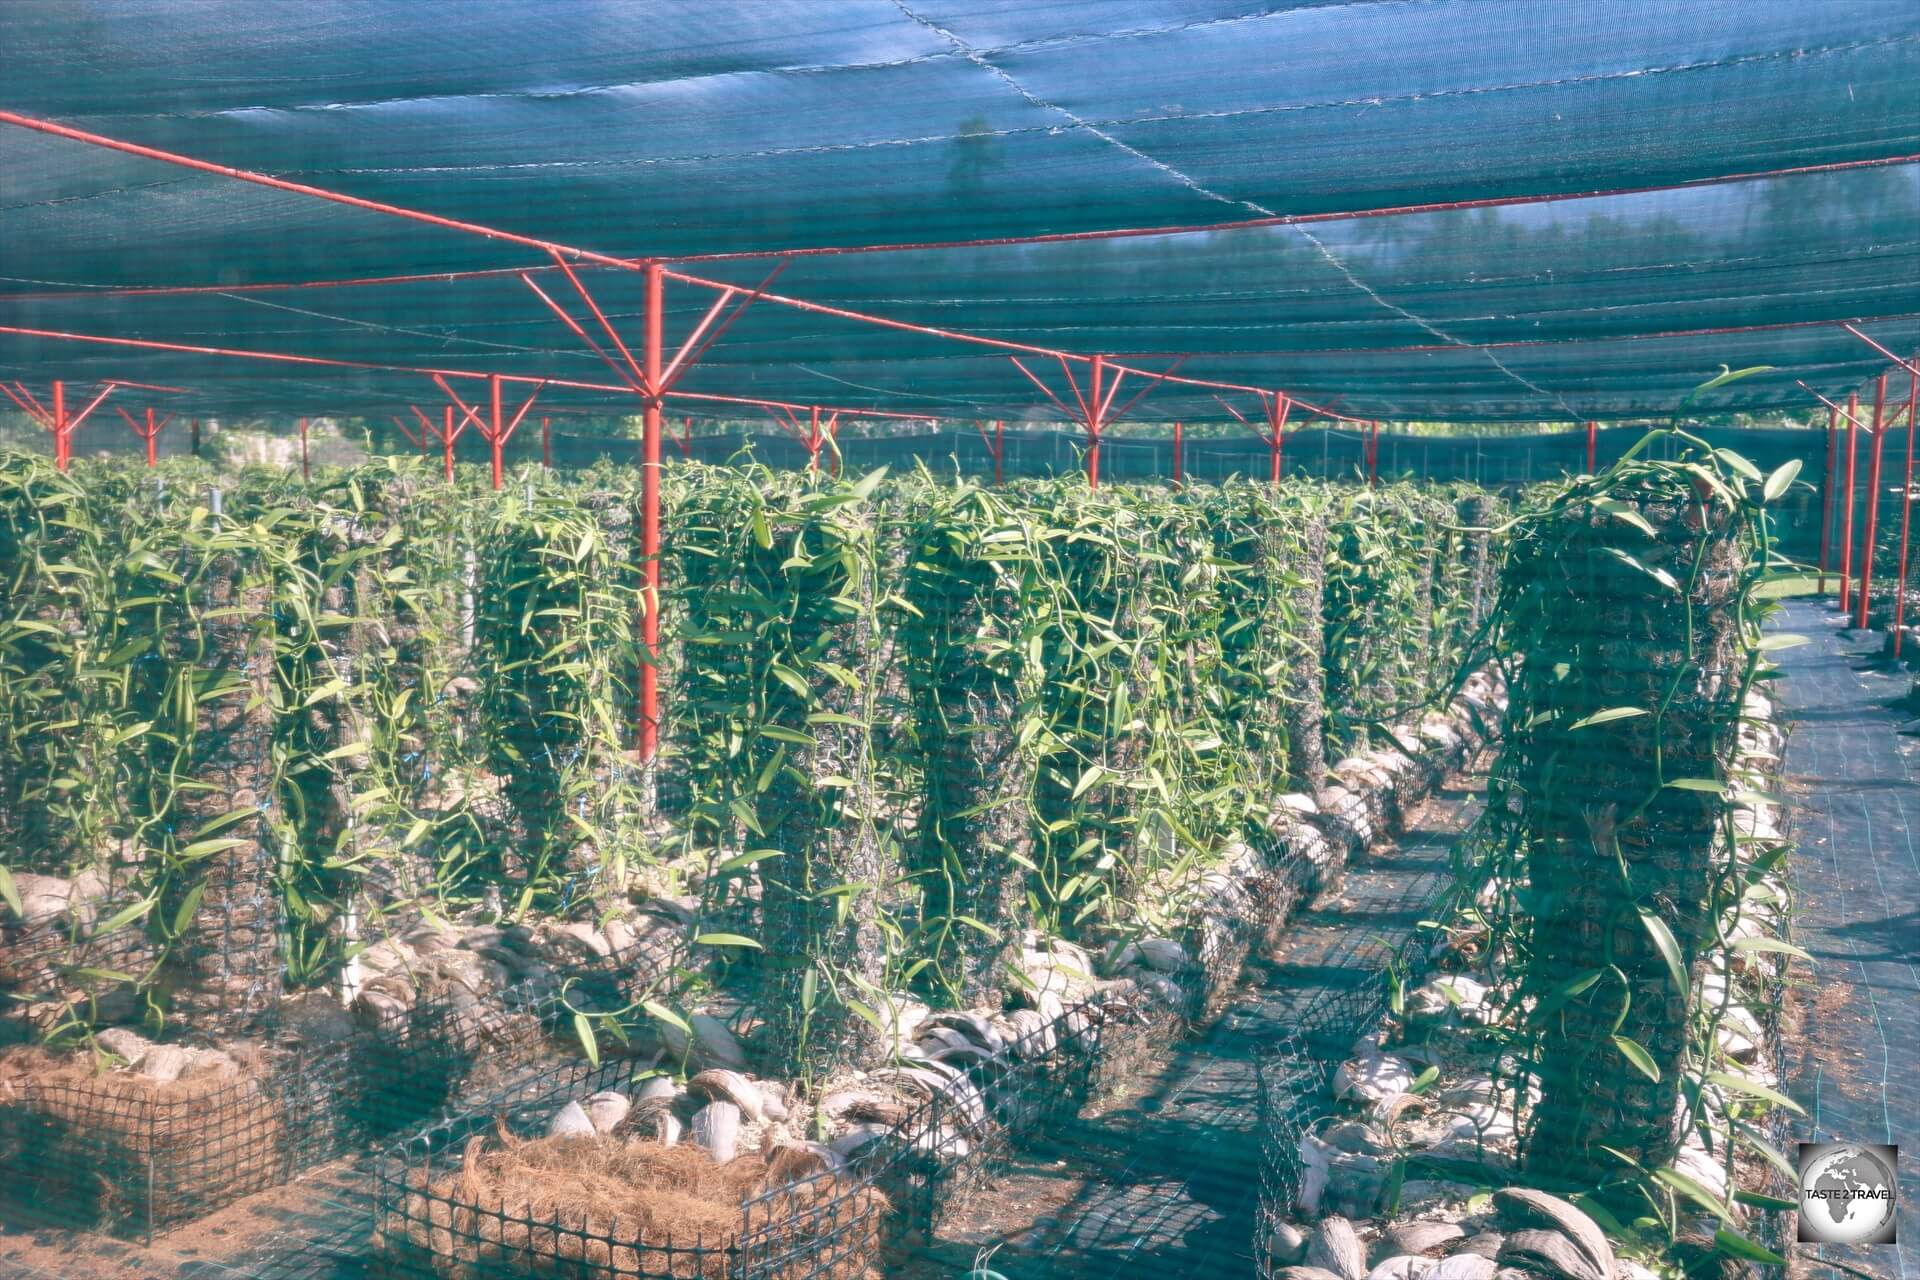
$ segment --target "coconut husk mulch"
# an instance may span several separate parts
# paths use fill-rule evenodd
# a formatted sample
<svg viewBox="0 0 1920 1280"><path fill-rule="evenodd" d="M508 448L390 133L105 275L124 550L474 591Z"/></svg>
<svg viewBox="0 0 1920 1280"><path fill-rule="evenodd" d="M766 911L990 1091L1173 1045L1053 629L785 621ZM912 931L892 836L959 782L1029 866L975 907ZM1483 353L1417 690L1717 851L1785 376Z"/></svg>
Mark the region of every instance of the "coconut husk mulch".
<svg viewBox="0 0 1920 1280"><path fill-rule="evenodd" d="M269 1085L263 1056L242 1049L230 1051L231 1065L162 1082L127 1071L101 1070L91 1053L61 1054L26 1046L0 1054L0 1198L10 1219L53 1224L154 1227L183 1221L237 1197L278 1184L286 1177L288 1149L281 1102Z"/></svg>
<svg viewBox="0 0 1920 1280"><path fill-rule="evenodd" d="M650 1140L571 1136L521 1140L501 1127L468 1140L458 1169L412 1171L400 1206L384 1214L375 1238L377 1252L395 1275L432 1274L450 1280L481 1280L506 1274L586 1280L639 1276L722 1278L855 1280L871 1275L887 1204L879 1192L852 1178L818 1173L794 1153L746 1154L720 1165L704 1150L690 1145L668 1147Z"/></svg>

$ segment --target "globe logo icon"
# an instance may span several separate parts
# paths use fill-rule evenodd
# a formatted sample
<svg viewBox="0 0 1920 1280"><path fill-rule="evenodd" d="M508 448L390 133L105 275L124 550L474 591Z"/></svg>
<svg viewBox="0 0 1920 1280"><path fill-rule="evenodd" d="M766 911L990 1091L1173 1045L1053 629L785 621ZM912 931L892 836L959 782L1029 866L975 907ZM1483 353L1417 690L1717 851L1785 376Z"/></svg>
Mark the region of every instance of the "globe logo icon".
<svg viewBox="0 0 1920 1280"><path fill-rule="evenodd" d="M1861 1144L1801 1144L1799 1212L1799 1239L1803 1242L1853 1245L1892 1242L1897 1201L1896 1147Z"/></svg>

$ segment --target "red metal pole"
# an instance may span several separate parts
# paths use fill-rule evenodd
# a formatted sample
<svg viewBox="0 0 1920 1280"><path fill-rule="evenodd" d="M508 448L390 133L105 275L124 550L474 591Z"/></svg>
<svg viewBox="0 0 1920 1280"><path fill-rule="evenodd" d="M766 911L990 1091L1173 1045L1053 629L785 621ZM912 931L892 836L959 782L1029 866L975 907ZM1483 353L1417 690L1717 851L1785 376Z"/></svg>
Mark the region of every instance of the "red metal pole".
<svg viewBox="0 0 1920 1280"><path fill-rule="evenodd" d="M1367 478L1370 487L1377 487L1378 431L1378 421L1371 421L1369 425L1369 431L1366 446Z"/></svg>
<svg viewBox="0 0 1920 1280"><path fill-rule="evenodd" d="M1088 473L1091 488L1097 489L1099 481L1100 437L1101 430L1100 411L1103 392L1104 356L1097 354L1092 357L1090 392L1087 411L1087 423L1089 436Z"/></svg>
<svg viewBox="0 0 1920 1280"><path fill-rule="evenodd" d="M1183 438L1183 426L1181 421L1177 420L1174 424L1173 433L1172 477L1174 486L1178 488L1182 486Z"/></svg>
<svg viewBox="0 0 1920 1280"><path fill-rule="evenodd" d="M552 465L550 418L543 416L541 420L543 469L551 471Z"/></svg>
<svg viewBox="0 0 1920 1280"><path fill-rule="evenodd" d="M1913 472L1915 455L1915 411L1920 408L1920 370L1910 373L1910 391L1907 412L1907 433L1905 467L1902 497L1901 548L1899 557L1894 628L1893 655L1897 660L1901 654L1908 572L1908 556L1911 521Z"/></svg>
<svg viewBox="0 0 1920 1280"><path fill-rule="evenodd" d="M1004 484L1003 468L1004 446L1004 420L996 420L993 452L994 460L994 481L995 487L1000 487Z"/></svg>
<svg viewBox="0 0 1920 1280"><path fill-rule="evenodd" d="M145 430L144 435L146 450L146 465L151 469L157 465L157 436L159 430L155 422L155 411L150 406L145 412Z"/></svg>
<svg viewBox="0 0 1920 1280"><path fill-rule="evenodd" d="M444 409L442 436L445 476L450 484L454 478L454 408L449 404Z"/></svg>
<svg viewBox="0 0 1920 1280"><path fill-rule="evenodd" d="M302 417L298 421L301 450L301 456L303 480L310 481L310 459L308 434L309 422L308 418ZM151 410L149 410L149 420L151 420Z"/></svg>
<svg viewBox="0 0 1920 1280"><path fill-rule="evenodd" d="M55 380L52 385L52 423L56 466L59 471L67 471L69 460L66 405L63 381Z"/></svg>
<svg viewBox="0 0 1920 1280"><path fill-rule="evenodd" d="M1884 428L1885 397L1887 376L1883 373L1876 381L1872 435L1869 445L1871 449L1860 577L1855 617L1856 629L1866 629L1868 622L1868 615L1877 530L1877 513L1879 505Z"/></svg>
<svg viewBox="0 0 1920 1280"><path fill-rule="evenodd" d="M821 445L821 436L818 406L812 406L809 433L806 444L809 454L809 470L817 473L819 452Z"/></svg>
<svg viewBox="0 0 1920 1280"><path fill-rule="evenodd" d="M644 565L642 640L646 653L640 674L641 698L640 757L643 765L650 765L657 753L660 721L657 678L660 602L660 509L662 402L660 382L662 367L664 276L658 263L647 264L644 279L643 377L646 388L642 460L642 553Z"/></svg>
<svg viewBox="0 0 1920 1280"><path fill-rule="evenodd" d="M1854 536L1853 526L1858 424L1858 397L1856 393L1849 397L1847 413L1846 452L1844 463L1844 485L1845 493L1843 507L1844 532L1840 573L1839 611L1844 615L1850 610Z"/></svg>
<svg viewBox="0 0 1920 1280"><path fill-rule="evenodd" d="M1586 425L1586 473L1591 475L1596 473L1597 450L1597 422L1590 419Z"/></svg>
<svg viewBox="0 0 1920 1280"><path fill-rule="evenodd" d="M1825 473L1822 488L1823 521L1821 531L1818 592L1823 595L1827 588L1827 578L1830 565L1830 552L1835 504L1835 486L1837 478L1839 439L1837 410L1830 406Z"/></svg>
<svg viewBox="0 0 1920 1280"><path fill-rule="evenodd" d="M491 425L487 435L490 445L492 486L497 491L503 487L503 449L505 438L505 425L502 402L502 386L500 376L496 374L489 377Z"/></svg>
<svg viewBox="0 0 1920 1280"><path fill-rule="evenodd" d="M201 423L198 417L191 419L190 432L190 451L193 457L200 456L201 444Z"/></svg>

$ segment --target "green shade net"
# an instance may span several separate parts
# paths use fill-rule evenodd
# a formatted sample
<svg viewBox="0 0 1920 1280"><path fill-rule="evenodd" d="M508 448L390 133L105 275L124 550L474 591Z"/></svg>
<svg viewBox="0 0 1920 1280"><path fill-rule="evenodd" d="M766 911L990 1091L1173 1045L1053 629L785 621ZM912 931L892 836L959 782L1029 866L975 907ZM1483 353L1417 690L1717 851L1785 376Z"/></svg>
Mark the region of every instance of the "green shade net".
<svg viewBox="0 0 1920 1280"><path fill-rule="evenodd" d="M1239 230L794 259L776 289L810 300L1052 348L1108 352L1138 367L1283 390L1356 417L1538 420L1662 413L1721 366L1778 365L1715 394L1713 410L1812 408L1796 379L1839 396L1886 363L1831 322L1853 318L1897 352L1920 347L1920 164L1879 162L1920 155L1920 11L1898 0L1604 6L1423 0L1314 4L864 0L632 5L608 3L147 3L11 5L0 13L7 109L226 164L613 254L670 257L981 239L1427 209ZM14 326L612 383L608 370L513 276L275 292L97 296L107 287L251 284L547 266L535 251L0 126L0 317ZM758 303L680 385L683 390L952 416L1056 421L1061 415L1001 353ZM196 404L231 412L385 413L439 393L414 374L317 370L0 335L0 376L85 382L114 376L193 388ZM584 278L632 344L638 342L638 275L597 269ZM1134 415L1224 420L1230 412L1206 389L1159 386ZM669 342L690 329L714 295L675 284L668 297ZM778 257L686 266L690 272L752 286ZM543 406L631 410L630 395L549 389ZM587 315L550 269L542 285ZM1034 368L1070 400L1058 368Z"/></svg>

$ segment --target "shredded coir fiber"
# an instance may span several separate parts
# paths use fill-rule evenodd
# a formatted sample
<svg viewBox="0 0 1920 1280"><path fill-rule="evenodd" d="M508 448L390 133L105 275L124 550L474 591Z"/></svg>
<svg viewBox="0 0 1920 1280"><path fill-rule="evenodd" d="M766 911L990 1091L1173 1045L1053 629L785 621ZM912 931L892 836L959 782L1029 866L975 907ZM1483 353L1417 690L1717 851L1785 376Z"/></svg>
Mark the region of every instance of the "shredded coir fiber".
<svg viewBox="0 0 1920 1280"><path fill-rule="evenodd" d="M410 1176L404 1203L386 1213L375 1243L388 1262L423 1263L447 1280L477 1280L507 1274L586 1280L637 1276L710 1277L807 1275L852 1280L869 1274L885 1204L878 1192L835 1178L806 1178L813 1170L785 1156L743 1155L723 1165L697 1146L579 1136L521 1140L501 1131L469 1140L460 1169L434 1175L423 1169ZM805 1219L757 1268L742 1245L747 1202L798 1177L804 1179L768 1207ZM772 1225L756 1210L753 1231Z"/></svg>
<svg viewBox="0 0 1920 1280"><path fill-rule="evenodd" d="M265 1065L255 1053L229 1051L239 1070L222 1068L161 1082L126 1071L101 1071L91 1053L56 1054L34 1046L0 1053L0 1105L7 1117L0 1158L12 1171L9 1182L34 1196L37 1217L57 1211L63 1221L151 1218L150 1225L175 1221L280 1182L284 1167L284 1129L279 1102L264 1080Z"/></svg>

